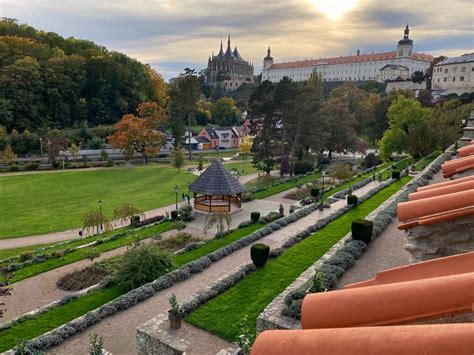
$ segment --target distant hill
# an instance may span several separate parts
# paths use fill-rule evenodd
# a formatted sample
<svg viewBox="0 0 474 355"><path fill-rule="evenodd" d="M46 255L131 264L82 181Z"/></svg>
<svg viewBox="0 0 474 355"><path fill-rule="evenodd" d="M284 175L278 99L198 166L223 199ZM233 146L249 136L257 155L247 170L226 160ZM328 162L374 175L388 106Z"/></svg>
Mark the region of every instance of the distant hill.
<svg viewBox="0 0 474 355"><path fill-rule="evenodd" d="M164 104L164 83L161 77L148 66L121 53L111 51L90 41L71 38L64 38L53 32L45 32L24 24L19 24L15 19L4 18L0 19L0 125L10 129L25 130L36 130L43 127L58 128L70 127L86 120L90 125L111 124L120 119L123 114L133 112L140 102L152 100Z"/></svg>

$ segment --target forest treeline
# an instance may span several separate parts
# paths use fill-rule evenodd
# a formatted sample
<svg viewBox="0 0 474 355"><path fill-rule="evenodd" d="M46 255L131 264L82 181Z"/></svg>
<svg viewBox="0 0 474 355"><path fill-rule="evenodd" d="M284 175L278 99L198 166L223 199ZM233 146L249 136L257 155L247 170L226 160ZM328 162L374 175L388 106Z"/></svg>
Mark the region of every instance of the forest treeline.
<svg viewBox="0 0 474 355"><path fill-rule="evenodd" d="M0 23L0 125L8 129L36 131L40 128L62 128L78 126L82 122L87 121L91 126L113 124L122 116L133 111L143 101L153 101L164 106L167 100L167 89L162 77L151 68L122 53L111 51L90 41L71 38L64 38L53 32L44 32L10 18L1 18Z"/></svg>

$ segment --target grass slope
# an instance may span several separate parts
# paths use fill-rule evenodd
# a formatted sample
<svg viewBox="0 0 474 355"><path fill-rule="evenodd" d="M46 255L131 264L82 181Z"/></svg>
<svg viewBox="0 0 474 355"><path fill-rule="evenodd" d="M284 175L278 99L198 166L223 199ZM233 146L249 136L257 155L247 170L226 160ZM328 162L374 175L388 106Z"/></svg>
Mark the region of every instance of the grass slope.
<svg viewBox="0 0 474 355"><path fill-rule="evenodd" d="M47 174L43 173L0 177L0 220L5 222L0 223L0 239L47 233L80 227L85 213L98 209L98 200L103 199L103 210L106 215L111 216L114 208L125 202L133 203L142 210L148 210L172 204L175 200L174 186L178 184L180 192L187 192L187 184L195 180L195 176L184 171L178 173L175 169L153 166L146 167L116 168L82 171L71 171Z"/></svg>
<svg viewBox="0 0 474 355"><path fill-rule="evenodd" d="M289 249L275 259L269 261L263 268L259 269L220 295L198 309L187 317L187 321L197 326L220 336L233 342L239 334L239 325L246 313L254 327L258 316L270 302L290 284L304 271L329 250L332 246L349 232L351 227L351 222L355 219L364 217L372 211L409 181L410 177L404 177L347 213L329 224L324 228Z"/></svg>

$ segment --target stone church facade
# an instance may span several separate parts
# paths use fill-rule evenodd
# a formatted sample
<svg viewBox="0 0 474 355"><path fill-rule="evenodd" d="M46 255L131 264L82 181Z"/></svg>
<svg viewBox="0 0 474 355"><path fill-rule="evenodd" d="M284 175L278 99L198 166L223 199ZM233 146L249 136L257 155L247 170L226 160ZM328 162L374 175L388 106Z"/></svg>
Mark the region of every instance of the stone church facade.
<svg viewBox="0 0 474 355"><path fill-rule="evenodd" d="M404 36L398 43L395 51L367 54L361 54L358 50L356 55L325 58L279 63L274 63L270 48L268 48L267 55L263 60L262 81L267 80L274 82L279 82L285 75L294 81L306 81L314 71L318 72L322 77L324 81L353 81L373 80L382 81L387 80L387 68L403 68L404 72L404 76L408 77L416 71L420 71L424 72L428 69L433 58L431 55L413 52L413 41L409 37L410 30L407 24L404 32Z"/></svg>
<svg viewBox="0 0 474 355"><path fill-rule="evenodd" d="M213 86L221 86L224 91L234 91L244 84L253 82L253 77L254 69L253 64L243 58L240 54L236 46L233 51L231 48L231 44L230 35L228 37L227 48L224 53L222 41L218 55L213 55L208 59L207 74L207 83Z"/></svg>

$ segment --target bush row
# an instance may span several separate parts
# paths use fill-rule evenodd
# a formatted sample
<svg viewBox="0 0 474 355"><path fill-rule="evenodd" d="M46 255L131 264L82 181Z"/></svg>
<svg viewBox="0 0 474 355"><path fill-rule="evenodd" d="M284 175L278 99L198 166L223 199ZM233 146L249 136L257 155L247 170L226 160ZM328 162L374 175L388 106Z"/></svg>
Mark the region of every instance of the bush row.
<svg viewBox="0 0 474 355"><path fill-rule="evenodd" d="M342 275L351 267L355 260L359 258L367 248L366 242L355 240L350 240L337 251L334 256L327 260L320 268L316 270L316 274L320 274L324 289L329 290L333 289ZM432 164L427 172L411 181L403 191L385 208L376 215L373 220L373 229L372 240L381 235L384 230L393 220L396 215L396 210L398 203L406 201L409 194L416 191L418 187L425 186L433 176L436 173L440 170L443 163L451 158L452 152L446 152L439 156ZM295 290L287 294L284 300L285 306L282 311L282 314L291 318L300 319L302 301L306 294L311 291L311 282L306 284ZM366 199L364 195L361 201Z"/></svg>
<svg viewBox="0 0 474 355"><path fill-rule="evenodd" d="M128 235L124 232L120 232L110 237L99 239L88 244L56 251L49 253L43 253L35 255L31 252L26 252L14 257L1 261L4 262L9 262L18 260L21 262L12 263L6 266L6 269L10 271L15 271L30 265L41 263L51 259L60 258L65 255L87 247L91 247L112 241L113 241ZM163 216L157 216L141 221L134 226L141 227L163 221L165 217ZM67 243L60 243L37 250L47 250L58 246L59 245L67 245ZM72 240L72 242L77 240Z"/></svg>

